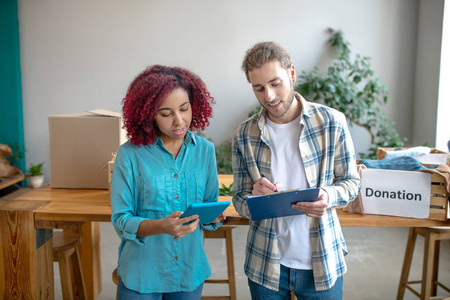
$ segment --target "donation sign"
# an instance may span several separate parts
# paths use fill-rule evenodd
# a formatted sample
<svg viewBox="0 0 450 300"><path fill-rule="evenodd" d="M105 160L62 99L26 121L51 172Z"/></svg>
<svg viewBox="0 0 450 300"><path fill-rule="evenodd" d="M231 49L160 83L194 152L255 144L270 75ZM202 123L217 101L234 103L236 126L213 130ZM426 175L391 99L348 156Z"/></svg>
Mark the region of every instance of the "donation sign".
<svg viewBox="0 0 450 300"><path fill-rule="evenodd" d="M378 214L417 218L428 218L430 209L430 200L431 174L419 172L372 169L364 169L362 172L362 179L360 192L363 200L364 209L365 213L372 214Z"/></svg>

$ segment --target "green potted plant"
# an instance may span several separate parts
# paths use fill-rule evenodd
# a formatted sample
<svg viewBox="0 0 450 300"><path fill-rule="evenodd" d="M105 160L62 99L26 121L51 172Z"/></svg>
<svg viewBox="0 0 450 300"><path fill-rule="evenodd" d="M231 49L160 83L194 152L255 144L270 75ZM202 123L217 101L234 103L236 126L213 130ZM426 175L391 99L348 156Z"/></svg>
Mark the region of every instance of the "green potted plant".
<svg viewBox="0 0 450 300"><path fill-rule="evenodd" d="M44 176L42 172L42 167L44 163L43 162L36 165L34 165L30 163L30 166L27 171L28 177L30 184L33 188L38 188L42 186L44 180Z"/></svg>
<svg viewBox="0 0 450 300"><path fill-rule="evenodd" d="M375 75L374 71L371 66L371 58L358 55L353 59L351 59L350 43L343 38L342 32L329 28L328 32L332 35L328 42L338 55L326 72L321 72L317 67L308 73L304 71L298 76L299 81L295 89L309 101L321 102L344 113L350 122L367 130L371 138L371 143L368 153L359 153L360 158L368 158L375 159L378 147L403 147L406 138L400 136L394 127L394 122L388 119L381 107L388 102L389 98L388 90Z"/></svg>

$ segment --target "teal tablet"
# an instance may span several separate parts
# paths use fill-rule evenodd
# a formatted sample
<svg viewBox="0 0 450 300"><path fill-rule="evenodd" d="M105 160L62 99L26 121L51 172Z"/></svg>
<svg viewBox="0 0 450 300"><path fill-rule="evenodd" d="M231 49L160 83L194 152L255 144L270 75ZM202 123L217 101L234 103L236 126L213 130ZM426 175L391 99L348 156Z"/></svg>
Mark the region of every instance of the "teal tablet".
<svg viewBox="0 0 450 300"><path fill-rule="evenodd" d="M195 203L189 206L184 212L180 218L182 218L197 214L200 220L199 223L202 224L210 223L214 221L231 203L230 201L221 201L219 202L215 202ZM183 224L185 225L189 223Z"/></svg>

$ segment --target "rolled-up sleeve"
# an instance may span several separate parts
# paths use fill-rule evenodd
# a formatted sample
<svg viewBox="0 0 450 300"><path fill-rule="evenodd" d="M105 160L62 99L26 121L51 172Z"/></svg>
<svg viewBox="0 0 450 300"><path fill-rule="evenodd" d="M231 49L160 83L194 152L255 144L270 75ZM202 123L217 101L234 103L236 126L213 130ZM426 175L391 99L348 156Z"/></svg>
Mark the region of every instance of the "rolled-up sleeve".
<svg viewBox="0 0 450 300"><path fill-rule="evenodd" d="M132 241L134 241L139 244L144 244L145 238L137 238L137 232L140 224L145 218L137 216L136 209L133 199L133 192L134 188L133 177L131 173L131 162L126 155L122 148L120 148L116 156L112 178L110 196L112 214L111 221L119 237Z"/></svg>
<svg viewBox="0 0 450 300"><path fill-rule="evenodd" d="M204 202L217 202L219 195L219 186L217 172L217 167L215 153L214 145L212 144L208 149L206 161L207 161L207 169L208 171L206 185L205 189ZM200 224L201 228L206 230L213 231L217 230L222 224L222 221L216 223L204 224Z"/></svg>
<svg viewBox="0 0 450 300"><path fill-rule="evenodd" d="M341 130L337 133L338 135L337 142L335 146L334 164L333 167L334 179L332 184L328 186L322 187L329 194L329 201L328 208L332 208L345 207L351 201L355 199L359 192L360 184L361 180L357 171L356 164L356 159L353 142L345 120L345 115L339 114L341 121Z"/></svg>
<svg viewBox="0 0 450 300"><path fill-rule="evenodd" d="M249 211L246 199L249 194L250 196L252 192L253 182L248 172L247 167L244 160L243 155L239 146L239 133L237 129L233 135L232 144L232 152L233 182L233 204L236 210L239 214L241 216L248 219L251 219L251 215Z"/></svg>

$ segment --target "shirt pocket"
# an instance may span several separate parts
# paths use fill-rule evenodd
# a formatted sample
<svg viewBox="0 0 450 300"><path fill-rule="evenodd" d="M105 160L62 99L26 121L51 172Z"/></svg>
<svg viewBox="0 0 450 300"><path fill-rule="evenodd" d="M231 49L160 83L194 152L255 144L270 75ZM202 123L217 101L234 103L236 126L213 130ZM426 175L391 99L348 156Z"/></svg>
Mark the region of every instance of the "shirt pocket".
<svg viewBox="0 0 450 300"><path fill-rule="evenodd" d="M140 176L136 178L137 192L137 198L138 208L139 214L143 217L156 217L159 215L165 215L166 211L166 185L165 178L162 174L157 176Z"/></svg>
<svg viewBox="0 0 450 300"><path fill-rule="evenodd" d="M186 175L187 192L188 198L188 205L194 203L198 203L203 202L205 197L206 183L206 177L204 174L196 172L188 172Z"/></svg>

